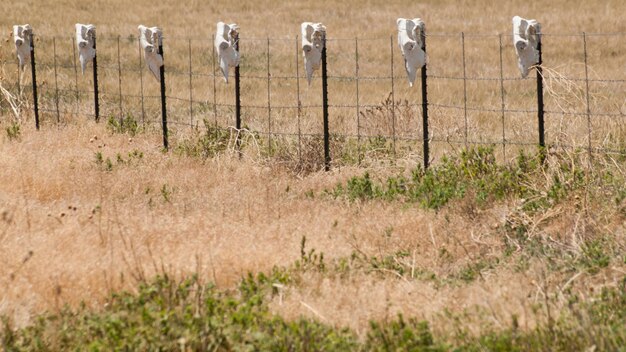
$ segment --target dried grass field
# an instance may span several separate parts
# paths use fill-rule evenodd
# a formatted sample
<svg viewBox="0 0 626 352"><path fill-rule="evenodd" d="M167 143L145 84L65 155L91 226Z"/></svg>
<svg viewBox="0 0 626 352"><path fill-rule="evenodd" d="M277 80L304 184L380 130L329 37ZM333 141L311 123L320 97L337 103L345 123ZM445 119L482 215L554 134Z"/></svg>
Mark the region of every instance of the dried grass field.
<svg viewBox="0 0 626 352"><path fill-rule="evenodd" d="M596 302L600 292L611 290L623 298L626 272L626 161L624 154L626 99L626 2L620 0L531 2L493 1L279 1L109 1L42 1L0 2L0 30L8 34L13 24L29 23L35 29L43 125L37 132L32 121L28 73L22 78L23 94L16 93L18 77L10 35L0 43L0 84L18 97L21 110L19 123L3 97L0 103L0 311L16 328L33 324L38 316L83 303L96 312L107 308L111 292L138 291L138 286L163 273L179 279L196 273L202 283L214 283L219 290L234 292L247 273L268 273L284 267L295 278L287 283L274 282L266 298L269 311L291 322L302 317L354 332L359 340L368 336L372 321L386 323L401 315L429 322L436 337L454 344L468 337L515 328L527 332L578 315L574 302ZM419 86L409 90L396 40L396 17L421 17L427 25L430 83L433 167L440 172L431 186L411 172L421 161ZM293 136L321 133L321 83L317 72L312 85L307 86L296 38L302 21L324 22L328 31L331 132L341 135L370 137L356 164L349 141L334 138L332 171L320 172L316 137L299 141ZM545 166L522 166L518 152L536 152L535 80L519 78L510 35L512 15L539 19L543 26L546 75L546 142L575 147L550 150ZM217 21L236 22L241 27L243 124L252 132L245 135L243 157L237 155L227 128L233 125L233 85L223 82L212 65L212 36ZM140 62L136 36L139 23L164 29L172 150L161 150L159 86ZM103 121L93 122L89 75L75 75L71 39L75 22L97 25ZM589 338L579 345L608 349L626 340L624 327L597 341L592 316L584 315L569 328ZM359 81L359 112L355 106L355 38L359 38L359 76L376 78ZM492 145L494 154L462 154L464 146ZM140 125L130 130L114 126L119 116L130 117ZM215 137L203 134L203 121L220 126ZM585 149L588 145L621 153L596 152L591 160ZM609 316L626 320L626 302ZM431 202L452 187L452 195L439 205ZM582 31L586 33L588 65L584 65ZM391 112L383 106L393 90L393 106ZM274 133L274 146L266 141L268 129ZM458 184L449 187L444 178L458 178ZM273 108L268 119L268 85ZM446 106L473 106L467 112ZM53 59L59 60L56 83ZM515 165L529 174L516 175ZM502 114L504 89L507 112ZM386 136L377 146L376 135ZM57 121L56 98L61 106ZM271 61L267 62L269 36Z"/></svg>

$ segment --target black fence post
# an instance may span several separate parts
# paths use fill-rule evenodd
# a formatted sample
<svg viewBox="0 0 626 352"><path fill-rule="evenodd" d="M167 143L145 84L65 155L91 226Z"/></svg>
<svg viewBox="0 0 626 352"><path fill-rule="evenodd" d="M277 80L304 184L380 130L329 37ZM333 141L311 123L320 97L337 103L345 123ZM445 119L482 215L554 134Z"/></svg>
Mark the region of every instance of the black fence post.
<svg viewBox="0 0 626 352"><path fill-rule="evenodd" d="M94 51L94 56L92 61L93 65L93 74L94 96L94 105L95 121L99 123L100 115L99 97L98 82L98 71L97 60L96 39L96 35L94 30L93 37L94 46L93 44Z"/></svg>
<svg viewBox="0 0 626 352"><path fill-rule="evenodd" d="M324 165L325 171L329 171L331 162L329 140L329 128L328 105L328 96L327 73L327 45L326 36L325 33L322 39L323 47L321 57L322 83L323 114L324 145Z"/></svg>
<svg viewBox="0 0 626 352"><path fill-rule="evenodd" d="M428 119L428 111L427 88L427 66L426 61L424 65L421 69L422 97L423 128L423 159L424 170L428 169L429 163L429 142ZM424 30L421 30L422 49L426 56L426 36Z"/></svg>
<svg viewBox="0 0 626 352"><path fill-rule="evenodd" d="M543 88L542 58L542 41L541 34L537 32L537 37L538 41L537 45L538 57L538 62L536 67L537 87L538 120L539 145L540 149L540 154L542 161L545 160L545 136L544 113Z"/></svg>
<svg viewBox="0 0 626 352"><path fill-rule="evenodd" d="M240 88L240 70L239 64L234 68L235 84L235 113L236 117L235 122L235 126L237 131L236 138L236 147L239 153L240 158L241 156L241 152L240 148L241 144L240 135L241 131L241 111ZM236 33L234 46L234 50L239 54L239 35Z"/></svg>
<svg viewBox="0 0 626 352"><path fill-rule="evenodd" d="M163 37L159 36L158 50L163 60L163 64L159 67L160 73L160 91L161 95L162 115L163 144L165 150L169 150L168 135L167 120L166 97L165 74L165 64L164 59L162 38Z"/></svg>
<svg viewBox="0 0 626 352"><path fill-rule="evenodd" d="M33 95L34 111L35 117L35 121L36 129L39 130L40 126L39 116L38 99L37 89L36 72L36 62L35 57L34 38L32 32L30 35L30 47L31 69L32 79Z"/></svg>

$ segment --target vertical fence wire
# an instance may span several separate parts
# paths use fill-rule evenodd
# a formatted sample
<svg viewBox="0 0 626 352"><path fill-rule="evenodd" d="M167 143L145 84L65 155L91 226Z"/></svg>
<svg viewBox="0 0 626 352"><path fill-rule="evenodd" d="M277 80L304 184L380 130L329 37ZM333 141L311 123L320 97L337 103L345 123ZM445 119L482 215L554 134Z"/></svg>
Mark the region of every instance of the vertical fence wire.
<svg viewBox="0 0 626 352"><path fill-rule="evenodd" d="M302 149L301 136L301 114L302 108L300 96L299 61L299 57L300 49L298 40L300 36L296 35L295 40L295 54L296 52L295 58L296 66L295 64L296 70L296 85L297 91L296 89L297 99L297 118L298 140L298 156L299 162L302 162L302 152L301 147Z"/></svg>
<svg viewBox="0 0 626 352"><path fill-rule="evenodd" d="M466 149L468 144L468 127L467 104L467 81L466 68L465 39L464 32L461 32L462 53L463 81L464 105L464 142Z"/></svg>
<svg viewBox="0 0 626 352"><path fill-rule="evenodd" d="M56 41L56 37L53 37L53 56L54 68L55 90L55 103L57 119L57 124L61 123L60 122L60 117L59 96L58 80L57 67L57 58Z"/></svg>
<svg viewBox="0 0 626 352"><path fill-rule="evenodd" d="M267 96L268 118L268 156L271 155L271 98L271 83L270 60L270 40L268 36L267 41Z"/></svg>
<svg viewBox="0 0 626 352"><path fill-rule="evenodd" d="M117 39L117 52L118 74L118 82L119 102L120 122L120 126L124 125L123 124L123 105L122 84L122 73L121 66L120 45L120 36L118 36Z"/></svg>
<svg viewBox="0 0 626 352"><path fill-rule="evenodd" d="M390 36L390 60L391 86L391 90L392 112L392 142L394 159L396 159L396 133L395 122L396 118L395 113L395 90L394 67L394 49L393 36Z"/></svg>
<svg viewBox="0 0 626 352"><path fill-rule="evenodd" d="M75 79L75 89L76 109L76 114L78 117L79 109L79 100L78 79L77 67L76 48L76 44L75 39L72 35L72 40L73 60L73 64Z"/></svg>
<svg viewBox="0 0 626 352"><path fill-rule="evenodd" d="M502 34L499 34L499 43L500 73L500 86L501 108L502 135L502 141L503 159L506 160L506 145L505 122L505 93L504 86L503 63L503 51L502 38Z"/></svg>
<svg viewBox="0 0 626 352"><path fill-rule="evenodd" d="M193 98L192 77L193 73L192 68L192 52L191 39L189 39L188 41L188 45L189 67L189 106L190 124L190 128L193 128Z"/></svg>
<svg viewBox="0 0 626 352"><path fill-rule="evenodd" d="M583 43L584 57L585 79L586 103L586 107L588 143L588 159L589 165L591 165L592 157L592 138L591 131L592 133L591 119L590 96L589 85L588 64L587 41L587 37L585 32L582 33Z"/></svg>
<svg viewBox="0 0 626 352"><path fill-rule="evenodd" d="M143 69L141 51L141 49L142 51L140 38L138 38L138 56L140 83L141 108L142 118L142 125L145 129L145 115L144 94Z"/></svg>
<svg viewBox="0 0 626 352"><path fill-rule="evenodd" d="M216 138L218 135L218 129L217 106L217 100L216 77L216 58L215 45L211 45L212 47L212 65L213 87L213 108L214 118L215 132ZM215 33L212 38L216 38L217 33L216 35Z"/></svg>
<svg viewBox="0 0 626 352"><path fill-rule="evenodd" d="M359 58L358 43L358 39L359 38L355 37L355 77L356 99L356 110L357 132L357 161L360 166L361 163L361 139L360 112L359 77Z"/></svg>

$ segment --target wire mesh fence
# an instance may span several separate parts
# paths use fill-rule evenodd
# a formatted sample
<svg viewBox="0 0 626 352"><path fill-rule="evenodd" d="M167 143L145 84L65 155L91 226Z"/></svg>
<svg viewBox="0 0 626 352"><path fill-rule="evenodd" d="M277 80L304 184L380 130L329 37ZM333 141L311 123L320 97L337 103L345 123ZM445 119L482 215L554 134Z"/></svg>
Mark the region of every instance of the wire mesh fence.
<svg viewBox="0 0 626 352"><path fill-rule="evenodd" d="M428 33L428 97L430 158L435 161L449 151L473 145L491 145L496 147L498 157L507 161L519 151L534 149L538 143L537 90L535 77L520 78L511 36L502 34ZM328 61L328 106L333 160L353 150L358 161L370 154L401 158L421 159L423 154L422 98L419 85L409 87L395 36L382 38L328 38L326 42ZM545 125L545 141L548 148L586 149L591 153L626 153L626 33L579 33L575 34L542 34ZM304 146L322 142L322 82L317 72L309 86L303 67L299 36L276 38L253 38L243 36L239 38L241 122L243 128L256 136L269 155L281 146L302 157ZM235 127L235 83L224 83L211 39L164 37L169 134L173 145L206 126L229 128ZM149 129L159 130L161 126L160 84L145 66L137 35L123 36L97 36L98 84L100 115L104 120L130 118ZM91 64L81 73L74 37L49 37L36 35L38 90L42 127L95 118L94 89ZM31 115L32 89L27 69L20 76L11 46L1 46L3 87L22 102L20 115L24 118ZM15 114L12 108L3 102L0 110L6 118Z"/></svg>

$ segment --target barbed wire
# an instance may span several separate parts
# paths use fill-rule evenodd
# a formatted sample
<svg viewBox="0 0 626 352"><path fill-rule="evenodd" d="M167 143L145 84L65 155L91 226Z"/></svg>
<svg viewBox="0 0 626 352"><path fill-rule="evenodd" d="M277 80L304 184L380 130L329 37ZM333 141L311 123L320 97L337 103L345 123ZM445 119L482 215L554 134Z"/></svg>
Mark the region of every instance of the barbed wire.
<svg viewBox="0 0 626 352"><path fill-rule="evenodd" d="M423 142L423 138L418 137L419 131L395 131L396 120L406 117L398 109L412 109L415 118L420 117L422 104L416 99L410 102L394 99L395 80L406 80L406 76L394 73L393 50L390 58L379 55L381 70L385 63L389 65L391 74L359 74L359 56L355 50L354 54L331 56L342 64L342 70L331 72L327 77L332 82L346 82L354 85L347 88L342 86L342 93L350 93L340 99L333 99L326 105L331 109L353 109L356 133L331 132L331 138L386 138L394 141ZM271 111L292 110L294 115L287 117L297 119L299 129L300 120L306 114L311 114L313 109L323 109L324 103L303 103L300 88L300 80L305 77L301 72L285 73L284 69L273 71L271 59L281 61L287 56L302 60L297 36L272 38L242 36L239 40L259 42L249 46L241 55L259 55L267 58L267 67L257 64L252 60L241 60L242 81L260 80L268 83L259 86L257 90L267 92L267 99L263 103L262 94L246 101L248 91L241 96L245 99L241 105L244 116L252 118L249 122L262 126L266 121L265 130L260 129L252 131L266 137L322 137L322 133L293 133L280 130L282 125L277 123L285 116L273 115ZM449 96L444 102L437 98L437 93L430 93L429 107L439 114L446 110L453 110L465 113L464 129L453 133L458 139L440 135L440 131L431 132L429 142L458 145L480 144L524 147L537 145L535 141L517 140L507 137L507 114L527 114L529 118L538 113L538 109L527 109L510 106L508 100L511 96L504 88L504 82L534 81L530 78L504 76L500 60L500 76L456 74L450 74L434 60L427 63L434 68L427 77L431 85L447 82L500 82L502 89L498 91L494 88L483 88L482 92L501 97L501 104L474 106L468 103L468 96L476 91L464 89L462 97L458 97L456 105ZM185 103L189 107L169 107L175 113L169 123L179 127L198 128L201 119L212 119L215 126L232 118L236 104L223 101L235 98L230 88L221 89L219 102L217 98L216 81L223 76L217 67L215 51L205 50L204 55L192 60L192 43L207 42L200 47L207 49L214 46L212 38L203 38L164 36L165 44L167 49L168 40L188 44L189 48L184 54L188 61L188 67L169 58L179 56L175 50L166 55L166 75L176 83L176 88L171 88L166 97L173 104ZM153 117L158 113L146 111L144 104L146 100L159 99L160 95L146 93L146 86L153 85L151 75L147 69L135 34L126 36L98 36L99 44L98 49L106 52L106 41L124 43L125 51L132 46L133 57L122 60L120 53L99 56L100 60L98 67L108 83L99 87L102 109L112 116L138 113L143 124L158 125L162 122ZM39 62L36 67L45 73L48 80L41 84L42 103L41 112L53 116L50 120L60 120L60 116L95 118L95 114L85 107L96 90L84 87L92 83L87 71L79 86L79 71L76 53L57 60L62 55L52 55L51 50L37 51ZM603 109L582 105L553 104L557 109L546 109L544 114L551 115L594 118L608 118L617 123L626 123L626 100L602 105ZM468 114L475 113L501 113L502 138L474 136L468 137ZM576 88L577 95L589 97L591 93L588 83L601 83L620 97L619 85L626 83L626 77L620 77L617 71L612 77L572 77L560 76L555 78L558 84L567 85L586 83L588 89ZM502 38L512 37L511 33L460 33L428 33L425 38L482 39L498 39L501 56L503 51ZM617 148L610 145L601 137L592 142L591 129L585 136L590 144L583 146L591 152L602 153L626 154L626 146ZM626 37L626 32L602 33L582 33L542 33L543 38ZM387 44L391 41L394 50L393 36L386 37L346 38L327 38L327 43L339 42L354 43L357 48L359 42L379 42ZM378 103L366 102L362 91L359 99L359 84L365 84L370 82L377 84ZM287 99L281 92L272 92L272 81L280 87L282 81L296 83L291 89L298 90ZM75 42L73 36L44 36L39 37L38 48L50 40L56 46L60 40L71 42L73 51ZM286 55L282 50L278 56L270 55L271 44L279 42L294 44ZM18 83L6 87L22 94L32 94L32 89L17 79ZM378 122L378 133L372 134L372 128L364 125L360 118L366 114ZM584 144L579 145L547 142L549 148L581 148ZM141 78L141 90L126 88L124 83ZM194 80L204 80L203 94L197 94L198 87L193 85ZM344 73L349 71L346 65L352 60L355 69L353 75ZM182 84L188 84L189 96L185 96L181 89ZM65 72L59 88L57 71ZM194 71L193 62L200 64L204 69ZM16 65L8 59L2 65L9 67ZM290 70L298 69L298 64L294 68L289 60ZM391 101L384 101L390 91ZM526 135L531 136L533 131L530 127ZM392 133L381 132L386 128L390 129ZM50 81L54 70L54 84ZM421 125L416 121L413 125L417 128ZM9 81L7 74L1 79ZM5 109L0 102L0 112ZM554 94L555 87L547 94ZM141 101L141 113L137 108ZM468 64L463 60L463 69ZM543 77L547 82L552 77ZM313 99L309 91L308 100ZM564 98L550 96L556 100ZM457 122L464 124L461 117ZM190 122L183 121L190 116ZM294 103L284 103L289 100ZM202 96L206 99L195 98ZM265 110L267 115L261 114Z"/></svg>

